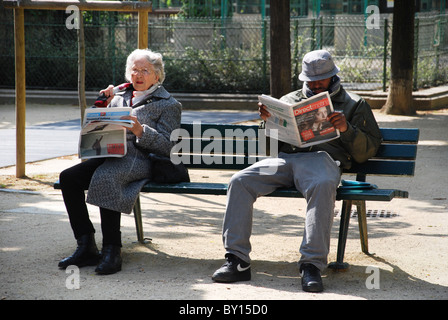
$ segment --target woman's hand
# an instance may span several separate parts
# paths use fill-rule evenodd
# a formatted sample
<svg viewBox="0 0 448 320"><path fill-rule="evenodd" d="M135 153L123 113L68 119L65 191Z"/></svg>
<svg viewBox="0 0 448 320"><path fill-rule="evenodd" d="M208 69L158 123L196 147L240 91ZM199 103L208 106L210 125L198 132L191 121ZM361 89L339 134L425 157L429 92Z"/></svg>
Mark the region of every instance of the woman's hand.
<svg viewBox="0 0 448 320"><path fill-rule="evenodd" d="M267 118L271 116L269 112L266 110L266 106L264 105L260 102L258 103L259 111L259 116L265 121L267 121Z"/></svg>
<svg viewBox="0 0 448 320"><path fill-rule="evenodd" d="M130 128L125 127L132 132L136 137L141 138L143 134L143 128L139 121L138 121L137 117L133 116L124 116L119 119L131 120L134 122L132 127Z"/></svg>
<svg viewBox="0 0 448 320"><path fill-rule="evenodd" d="M113 90L114 86L113 85L109 85L106 89L100 90L100 95L104 94L107 98L108 97L107 101L107 105L108 105L114 96L114 94Z"/></svg>

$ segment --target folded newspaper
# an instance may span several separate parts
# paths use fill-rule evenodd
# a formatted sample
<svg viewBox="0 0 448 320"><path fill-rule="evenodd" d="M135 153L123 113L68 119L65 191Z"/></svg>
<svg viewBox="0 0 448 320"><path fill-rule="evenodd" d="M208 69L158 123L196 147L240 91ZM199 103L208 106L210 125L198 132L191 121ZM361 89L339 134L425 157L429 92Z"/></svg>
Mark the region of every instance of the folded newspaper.
<svg viewBox="0 0 448 320"><path fill-rule="evenodd" d="M331 123L327 120L327 116L334 111L332 103L328 92L324 92L292 105L280 100L267 95L263 95L259 96L259 101L267 107L267 111L272 115L267 120L265 125L266 131L266 135L279 140L301 148L323 143L338 138L340 135L339 130L335 129Z"/></svg>
<svg viewBox="0 0 448 320"><path fill-rule="evenodd" d="M121 119L121 117L130 115L132 107L115 107L113 108L90 108L86 109L85 115L80 135L79 144L79 158L84 159L106 157L122 157L127 153L126 134L126 127L131 128L133 124L133 120L127 120Z"/></svg>

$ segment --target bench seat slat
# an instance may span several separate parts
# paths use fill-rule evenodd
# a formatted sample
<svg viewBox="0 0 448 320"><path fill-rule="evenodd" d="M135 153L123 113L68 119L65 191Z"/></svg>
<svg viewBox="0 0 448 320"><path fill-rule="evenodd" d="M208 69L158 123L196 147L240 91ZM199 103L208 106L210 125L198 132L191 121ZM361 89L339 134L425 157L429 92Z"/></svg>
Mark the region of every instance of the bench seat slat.
<svg viewBox="0 0 448 320"><path fill-rule="evenodd" d="M354 200L377 201L390 201L394 198L408 198L409 195L407 191L392 189L378 189L356 190L346 190L338 189L336 200Z"/></svg>
<svg viewBox="0 0 448 320"><path fill-rule="evenodd" d="M222 195L226 195L228 185L225 183L196 183L191 183L164 184L156 183L148 183L142 188L142 192L163 193L203 194ZM383 201L391 201L394 197L403 198L408 198L408 192L394 189L373 189L351 190L338 189L337 200L360 200ZM294 188L280 188L266 196L271 197L296 197L303 198L302 194Z"/></svg>
<svg viewBox="0 0 448 320"><path fill-rule="evenodd" d="M151 182L144 185L141 192L158 193L169 193L192 194L215 195L226 195L228 185L225 183L206 183L188 182L173 184L151 183ZM338 189L337 200L359 200L382 201L390 201L394 198L408 198L408 192L399 190L391 189L344 190L342 189ZM273 197L294 197L303 198L302 194L294 188L280 188L266 196ZM60 189L59 180L54 185L54 189Z"/></svg>
<svg viewBox="0 0 448 320"><path fill-rule="evenodd" d="M143 192L162 193L178 193L201 194L226 195L227 189L227 184L223 183L208 183L186 182L178 183L174 184L156 183L151 183L151 182L144 185L141 191Z"/></svg>

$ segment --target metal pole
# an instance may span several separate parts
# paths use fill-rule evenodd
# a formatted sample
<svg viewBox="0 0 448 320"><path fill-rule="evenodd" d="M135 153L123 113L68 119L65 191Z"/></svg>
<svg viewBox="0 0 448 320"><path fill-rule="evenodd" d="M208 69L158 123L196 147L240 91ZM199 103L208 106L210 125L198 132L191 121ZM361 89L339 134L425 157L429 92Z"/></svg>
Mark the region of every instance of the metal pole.
<svg viewBox="0 0 448 320"><path fill-rule="evenodd" d="M388 19L385 19L384 22L384 36L383 47L384 45L383 52L383 92L386 92L387 84L386 86L387 78L387 56L388 52L387 48L388 44Z"/></svg>
<svg viewBox="0 0 448 320"><path fill-rule="evenodd" d="M262 54L263 66L262 64L263 72L263 90L265 90L269 89L268 82L269 84L267 69L267 58L268 60L267 53L267 23L266 19L263 19L262 34Z"/></svg>
<svg viewBox="0 0 448 320"><path fill-rule="evenodd" d="M413 89L416 90L418 89L418 64L419 34L419 18L415 16L414 33L414 56L413 77Z"/></svg>
<svg viewBox="0 0 448 320"><path fill-rule="evenodd" d="M316 29L315 31L316 20L314 17L311 22L311 42L310 40L311 47L310 51L312 51L316 50Z"/></svg>
<svg viewBox="0 0 448 320"><path fill-rule="evenodd" d="M319 31L319 35L318 44L319 49L322 49L323 47L323 16L321 16L319 20L319 25L320 23L319 29L320 27Z"/></svg>

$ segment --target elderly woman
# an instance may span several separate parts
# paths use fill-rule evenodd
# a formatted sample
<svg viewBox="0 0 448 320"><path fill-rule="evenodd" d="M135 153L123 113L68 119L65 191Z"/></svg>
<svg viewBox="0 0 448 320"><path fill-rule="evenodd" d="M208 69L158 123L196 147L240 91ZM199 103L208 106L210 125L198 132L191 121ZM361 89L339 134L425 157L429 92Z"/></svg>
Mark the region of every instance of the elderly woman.
<svg viewBox="0 0 448 320"><path fill-rule="evenodd" d="M130 118L134 121L134 126L127 131L127 154L121 158L93 158L60 172L60 183L63 197L73 232L77 242L77 249L73 254L59 262L59 268L65 268L70 265L82 266L97 265L95 271L99 274L111 274L122 270L120 221L121 213L130 214L141 188L148 180L151 170L150 162L148 157L150 153L162 156L169 156L173 144L170 140L171 131L180 127L181 115L181 104L172 97L161 85L165 77L163 61L161 54L146 50L137 49L128 56L126 66L126 79L132 84L123 91L113 94L113 85L102 91L108 98L109 107L122 107L129 106L133 108ZM94 238L95 230L89 218L86 202L99 207L103 240L101 256L99 253ZM84 192L88 188L87 199Z"/></svg>

